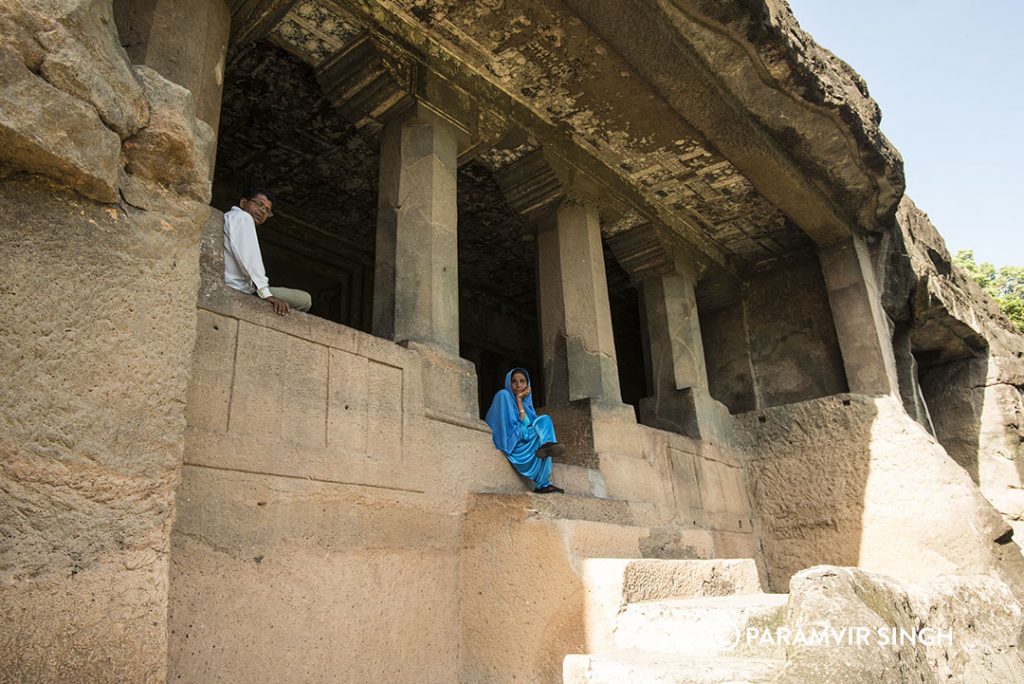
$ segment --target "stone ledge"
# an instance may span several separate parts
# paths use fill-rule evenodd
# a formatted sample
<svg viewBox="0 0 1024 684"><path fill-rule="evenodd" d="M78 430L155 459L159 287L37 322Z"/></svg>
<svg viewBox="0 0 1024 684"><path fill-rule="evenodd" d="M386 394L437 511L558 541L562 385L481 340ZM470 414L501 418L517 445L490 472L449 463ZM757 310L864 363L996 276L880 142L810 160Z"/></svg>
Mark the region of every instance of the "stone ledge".
<svg viewBox="0 0 1024 684"><path fill-rule="evenodd" d="M635 519L629 502L621 499L601 499L561 494L538 494L524 492L520 493L479 493L471 494L468 504L470 508L485 506L506 508L517 511L521 519L534 518L551 518L632 525Z"/></svg>

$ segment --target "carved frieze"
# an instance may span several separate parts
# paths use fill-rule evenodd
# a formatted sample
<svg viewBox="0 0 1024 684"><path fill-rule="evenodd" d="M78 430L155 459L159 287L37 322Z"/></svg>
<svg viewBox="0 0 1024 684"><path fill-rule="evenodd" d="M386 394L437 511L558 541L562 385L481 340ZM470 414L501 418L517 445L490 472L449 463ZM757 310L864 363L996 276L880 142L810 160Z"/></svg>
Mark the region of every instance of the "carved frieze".
<svg viewBox="0 0 1024 684"><path fill-rule="evenodd" d="M353 17L330 10L313 0L298 0L272 30L269 38L313 66L318 66L357 40L366 30Z"/></svg>

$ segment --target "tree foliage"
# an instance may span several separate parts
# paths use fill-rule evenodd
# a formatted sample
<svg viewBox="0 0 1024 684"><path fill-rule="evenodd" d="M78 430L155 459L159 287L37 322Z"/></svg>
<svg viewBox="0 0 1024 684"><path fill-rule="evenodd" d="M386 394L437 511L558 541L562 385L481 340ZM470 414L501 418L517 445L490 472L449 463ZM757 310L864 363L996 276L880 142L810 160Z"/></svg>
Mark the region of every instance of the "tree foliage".
<svg viewBox="0 0 1024 684"><path fill-rule="evenodd" d="M1024 267L1016 266L1008 266L997 268L987 261L980 264L975 263L973 250L959 250L953 258L953 262L982 287L998 304L1003 312L1014 324L1020 332L1024 333Z"/></svg>

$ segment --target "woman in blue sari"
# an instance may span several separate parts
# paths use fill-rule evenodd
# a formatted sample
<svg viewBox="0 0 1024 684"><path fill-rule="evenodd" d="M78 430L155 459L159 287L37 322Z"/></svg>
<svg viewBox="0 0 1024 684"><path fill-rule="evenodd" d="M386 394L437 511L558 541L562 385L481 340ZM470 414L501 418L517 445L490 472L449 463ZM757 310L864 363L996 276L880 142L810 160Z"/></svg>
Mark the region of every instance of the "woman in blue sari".
<svg viewBox="0 0 1024 684"><path fill-rule="evenodd" d="M535 482L535 493L559 493L565 491L549 482L553 457L564 453L564 446L556 441L553 424L547 415L538 416L533 405L529 374L523 368L514 368L506 374L504 389L497 392L486 415L485 420L492 430L492 436L495 446L506 455L509 461L520 474Z"/></svg>

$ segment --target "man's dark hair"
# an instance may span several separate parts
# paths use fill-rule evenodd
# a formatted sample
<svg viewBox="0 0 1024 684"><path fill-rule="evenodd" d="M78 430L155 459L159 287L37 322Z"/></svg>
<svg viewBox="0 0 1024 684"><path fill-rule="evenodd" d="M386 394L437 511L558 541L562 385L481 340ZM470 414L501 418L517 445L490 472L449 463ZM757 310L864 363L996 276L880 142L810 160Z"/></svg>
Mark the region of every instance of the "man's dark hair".
<svg viewBox="0 0 1024 684"><path fill-rule="evenodd" d="M266 197L272 204L276 204L276 198L273 192L268 189L258 186L250 186L243 191L242 198L251 200L255 200L259 194Z"/></svg>

